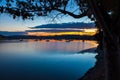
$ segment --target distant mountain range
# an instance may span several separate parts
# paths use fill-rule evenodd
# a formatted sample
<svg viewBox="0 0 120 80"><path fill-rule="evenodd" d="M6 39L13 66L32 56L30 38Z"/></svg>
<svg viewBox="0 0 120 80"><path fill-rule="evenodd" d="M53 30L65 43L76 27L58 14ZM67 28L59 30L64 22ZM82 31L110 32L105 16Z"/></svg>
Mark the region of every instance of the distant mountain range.
<svg viewBox="0 0 120 80"><path fill-rule="evenodd" d="M24 32L14 32L4 31L0 31L0 35L7 36L20 35L26 35L28 33Z"/></svg>

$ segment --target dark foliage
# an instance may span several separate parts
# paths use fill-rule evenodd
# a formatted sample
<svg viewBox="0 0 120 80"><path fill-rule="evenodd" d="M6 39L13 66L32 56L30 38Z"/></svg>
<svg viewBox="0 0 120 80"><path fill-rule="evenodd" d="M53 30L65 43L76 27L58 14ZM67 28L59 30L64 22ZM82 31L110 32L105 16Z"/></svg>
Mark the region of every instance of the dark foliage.
<svg viewBox="0 0 120 80"><path fill-rule="evenodd" d="M75 15L74 13L67 11L66 12L66 8L68 4L68 2L71 0L6 0L6 4L1 5L0 8L0 12L3 13L7 13L13 15L13 18L20 17L20 16L24 19L33 19L34 16L47 16L51 11L55 10L60 12L64 14L68 14L76 18L79 18L84 16L86 15L81 13L87 13L86 12L88 9L88 5L84 4L81 5L80 3L81 1L76 0L76 2L81 8L80 7L81 12L79 15Z"/></svg>

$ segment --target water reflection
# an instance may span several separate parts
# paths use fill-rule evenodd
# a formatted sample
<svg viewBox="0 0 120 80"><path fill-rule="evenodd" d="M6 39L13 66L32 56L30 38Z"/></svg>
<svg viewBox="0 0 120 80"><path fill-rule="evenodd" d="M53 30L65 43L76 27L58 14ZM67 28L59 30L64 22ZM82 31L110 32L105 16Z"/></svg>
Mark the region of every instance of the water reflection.
<svg viewBox="0 0 120 80"><path fill-rule="evenodd" d="M23 40L25 41L20 42L22 41L5 41L0 43L0 51L3 52L8 52L6 51L11 52L16 52L14 51L19 52L27 52L25 51L29 52L27 51L32 52L64 52L75 53L75 52L87 49L96 47L97 45L98 44L94 41L84 41L84 42L80 40L74 40L70 42L66 42L65 40L57 41L59 40L55 41L57 40L51 40L48 42L47 42L44 40L35 41L33 40Z"/></svg>
<svg viewBox="0 0 120 80"><path fill-rule="evenodd" d="M94 58L96 54L92 54L87 53L83 54L77 54L80 50L87 49L95 46L94 44L98 45L93 41L94 42L90 41L81 42L83 41L62 42L58 41L54 42L48 41L50 42L38 41L28 41L26 40L21 42L19 41L5 41L0 43L0 80L76 80L83 76L86 71L92 67L93 67L96 61L96 59Z"/></svg>

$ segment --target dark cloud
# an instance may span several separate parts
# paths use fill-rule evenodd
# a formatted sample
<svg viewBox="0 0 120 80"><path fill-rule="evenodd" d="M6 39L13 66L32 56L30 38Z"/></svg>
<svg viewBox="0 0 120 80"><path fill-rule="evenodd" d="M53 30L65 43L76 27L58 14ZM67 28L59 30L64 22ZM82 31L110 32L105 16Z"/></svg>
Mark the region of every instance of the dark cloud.
<svg viewBox="0 0 120 80"><path fill-rule="evenodd" d="M56 30L52 29L54 30L26 30L26 32L82 32L84 30Z"/></svg>
<svg viewBox="0 0 120 80"><path fill-rule="evenodd" d="M29 27L32 29L45 28L75 28L79 29L84 28L94 28L95 26L95 24L93 23L63 23L61 24L47 24L33 27Z"/></svg>

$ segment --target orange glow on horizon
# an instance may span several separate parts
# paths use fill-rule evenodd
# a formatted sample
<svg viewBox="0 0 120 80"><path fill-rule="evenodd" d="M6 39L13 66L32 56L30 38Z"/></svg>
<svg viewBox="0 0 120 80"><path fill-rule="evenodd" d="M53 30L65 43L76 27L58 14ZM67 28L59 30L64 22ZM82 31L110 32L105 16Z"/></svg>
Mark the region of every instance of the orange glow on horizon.
<svg viewBox="0 0 120 80"><path fill-rule="evenodd" d="M84 29L84 32L95 32L96 34L97 30L96 28L92 29Z"/></svg>
<svg viewBox="0 0 120 80"><path fill-rule="evenodd" d="M97 30L98 29L84 29L84 31L82 32L28 32L27 35L36 36L53 36L58 35L56 36L63 35L85 35L92 36L96 34Z"/></svg>

